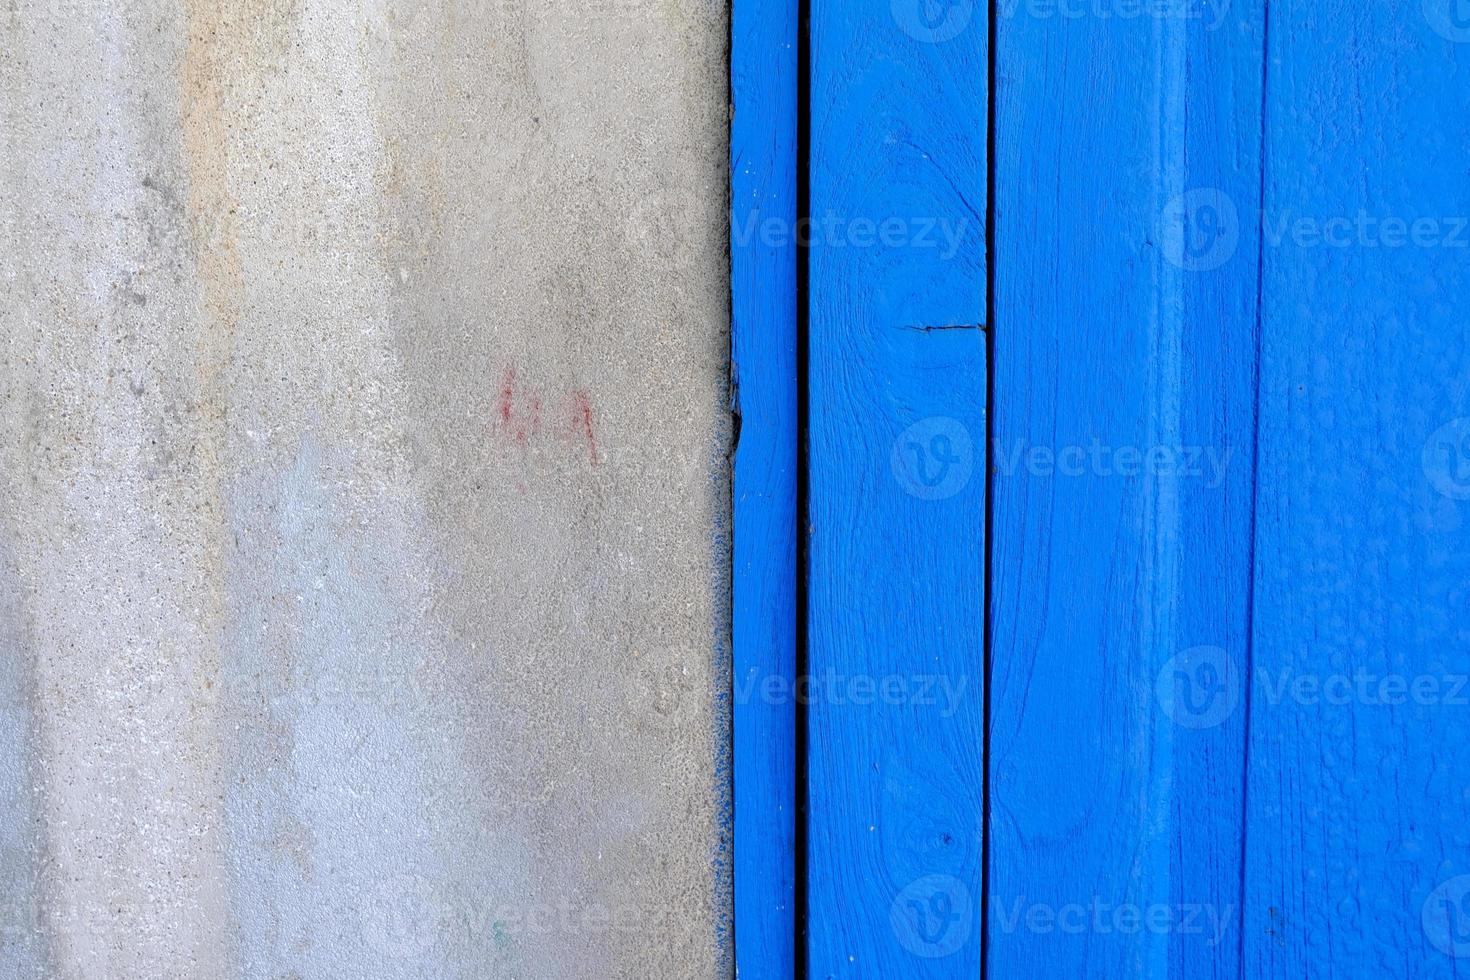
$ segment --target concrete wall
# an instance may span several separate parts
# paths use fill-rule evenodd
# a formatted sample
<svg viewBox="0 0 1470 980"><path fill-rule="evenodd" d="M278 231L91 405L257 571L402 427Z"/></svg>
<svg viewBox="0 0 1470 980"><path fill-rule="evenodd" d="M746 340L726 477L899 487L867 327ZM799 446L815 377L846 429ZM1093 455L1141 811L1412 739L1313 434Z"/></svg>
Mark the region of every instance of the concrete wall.
<svg viewBox="0 0 1470 980"><path fill-rule="evenodd" d="M726 7L716 0L10 0L0 5L0 779L0 978L440 978L705 977L728 972L725 731L727 542Z"/></svg>

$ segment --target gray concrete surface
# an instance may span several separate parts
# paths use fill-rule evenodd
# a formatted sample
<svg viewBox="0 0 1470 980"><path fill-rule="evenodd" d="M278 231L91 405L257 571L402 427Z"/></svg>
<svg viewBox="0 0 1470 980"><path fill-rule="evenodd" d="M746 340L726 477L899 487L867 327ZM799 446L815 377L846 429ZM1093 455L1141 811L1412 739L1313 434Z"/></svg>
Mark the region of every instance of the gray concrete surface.
<svg viewBox="0 0 1470 980"><path fill-rule="evenodd" d="M2 0L0 7L0 467L0 978L674 978L729 972L725 734L727 540L726 9L714 0Z"/></svg>

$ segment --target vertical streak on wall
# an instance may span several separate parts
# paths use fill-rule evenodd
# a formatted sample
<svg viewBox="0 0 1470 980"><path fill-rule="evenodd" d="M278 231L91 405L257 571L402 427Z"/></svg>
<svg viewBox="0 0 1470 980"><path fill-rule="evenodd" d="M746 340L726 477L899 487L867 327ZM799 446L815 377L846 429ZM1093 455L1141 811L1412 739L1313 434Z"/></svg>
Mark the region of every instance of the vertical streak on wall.
<svg viewBox="0 0 1470 980"><path fill-rule="evenodd" d="M41 927L40 875L44 848L36 769L36 733L33 649L23 617L22 584L14 559L13 544L17 539L11 475L18 472L20 460L13 434L21 394L13 380L23 366L16 340L19 331L0 329L0 784L14 789L0 798L0 916L0 953L21 977L47 974L47 950ZM13 96L25 71L18 16L0 14L0 45L14 54L0 60L0 211L0 295L12 296L21 272L12 258L24 182L17 161L24 106Z"/></svg>
<svg viewBox="0 0 1470 980"><path fill-rule="evenodd" d="M0 797L0 896L0 953L18 976L48 976L46 944L42 941L39 879L42 849L37 839L38 811L33 778L34 758L31 671L29 661L19 654L29 647L24 638L19 599L19 582L4 539L0 537L0 653L0 740L0 784L11 789ZM6 529L8 515L0 507L0 534ZM0 355L0 366L7 360Z"/></svg>
<svg viewBox="0 0 1470 980"><path fill-rule="evenodd" d="M154 9L89 8L85 14L37 5L12 18L6 29L29 63L4 86L9 118L19 123L9 136L6 295L6 486L23 631L15 661L34 670L32 709L39 723L34 774L43 804L44 921L53 977L228 976L218 804L222 777L210 687L217 672L221 618L218 487L211 452L220 420L193 369L200 338L180 238L156 204L180 129L172 101L153 99L134 85L139 65L171 57L165 19Z"/></svg>

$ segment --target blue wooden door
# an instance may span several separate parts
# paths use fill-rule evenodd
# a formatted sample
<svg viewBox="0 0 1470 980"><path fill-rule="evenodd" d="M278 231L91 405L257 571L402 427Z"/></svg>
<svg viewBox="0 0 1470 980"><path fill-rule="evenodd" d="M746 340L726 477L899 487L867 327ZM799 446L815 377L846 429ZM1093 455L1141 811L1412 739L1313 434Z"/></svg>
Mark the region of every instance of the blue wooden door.
<svg viewBox="0 0 1470 980"><path fill-rule="evenodd" d="M768 144L746 105L789 110L791 171L767 171L798 228L790 255L737 242L736 340L787 338L793 357L758 360L789 381L786 415L740 402L792 469L790 534L775 537L790 570L789 607L764 602L736 573L737 667L759 663L754 626L792 640L774 666L807 695L750 713L736 696L737 749L790 767L736 767L736 826L785 802L775 833L736 839L737 959L746 977L1455 977L1470 966L1470 314L1470 6L1459 0L1269 4L1264 0L995 0L989 9L961 0L810 0L735 38L737 77L746 48L790 44L790 84L736 86L736 160ZM749 316L737 270L761 255L796 271L776 292L789 318ZM736 490L736 542L755 514ZM787 733L762 742L758 717Z"/></svg>

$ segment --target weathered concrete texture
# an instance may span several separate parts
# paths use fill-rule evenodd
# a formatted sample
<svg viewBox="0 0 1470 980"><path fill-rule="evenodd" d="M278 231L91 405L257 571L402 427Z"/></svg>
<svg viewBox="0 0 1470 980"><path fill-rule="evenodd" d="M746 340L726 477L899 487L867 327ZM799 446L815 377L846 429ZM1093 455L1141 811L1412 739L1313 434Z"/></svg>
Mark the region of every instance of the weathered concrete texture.
<svg viewBox="0 0 1470 980"><path fill-rule="evenodd" d="M12 0L0 6L0 645L0 804L1 978L702 977L728 972L724 770L727 283L725 270L726 12L718 0Z"/></svg>

